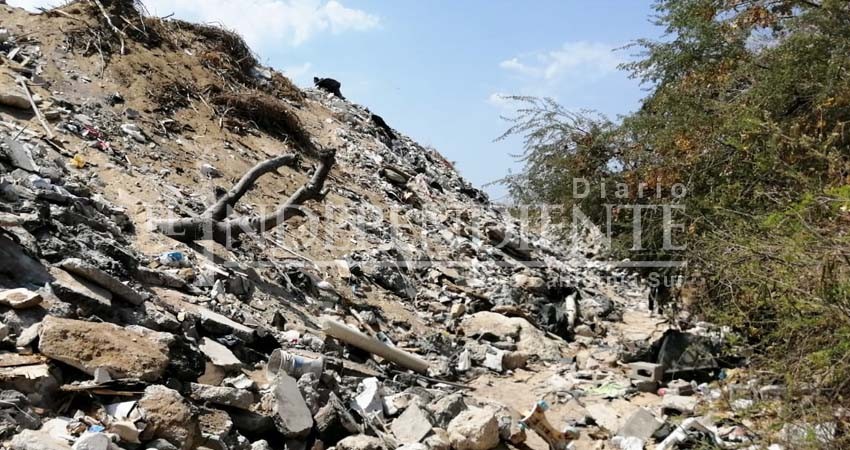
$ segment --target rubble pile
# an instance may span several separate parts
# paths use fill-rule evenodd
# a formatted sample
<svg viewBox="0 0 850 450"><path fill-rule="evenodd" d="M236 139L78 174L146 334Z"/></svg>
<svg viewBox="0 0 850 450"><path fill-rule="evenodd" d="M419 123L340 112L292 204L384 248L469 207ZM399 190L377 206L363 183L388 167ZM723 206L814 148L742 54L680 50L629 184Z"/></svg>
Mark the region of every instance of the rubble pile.
<svg viewBox="0 0 850 450"><path fill-rule="evenodd" d="M229 247L206 241L182 243L155 232L156 218L198 216L249 168L293 143L243 121L236 126L198 92L164 110L151 103L154 86L173 85L168 57L190 62L191 77L217 80L217 73L198 61L196 41L156 49L127 38L127 55L114 55L105 69L96 54L79 55L63 36L39 31L101 18L74 2L54 14L34 15L0 4L5 29L0 30L0 350L0 437L10 449L190 449L489 450L500 445L563 448L685 448L700 442L726 446L754 443L757 437L732 413L720 421L705 414L710 403L735 395L742 409L765 393L716 383L727 374L718 355L724 332L704 323L681 331L646 310L647 291L637 279L594 259L595 243L577 236L570 249L523 226L462 178L441 155L410 140L365 108L317 89L284 101L317 147L334 148L337 157L321 201L308 202L303 215L261 235L246 236ZM235 213L248 217L274 207L308 178L312 160L308 155L258 182ZM266 67L250 67L253 90L280 75Z"/></svg>

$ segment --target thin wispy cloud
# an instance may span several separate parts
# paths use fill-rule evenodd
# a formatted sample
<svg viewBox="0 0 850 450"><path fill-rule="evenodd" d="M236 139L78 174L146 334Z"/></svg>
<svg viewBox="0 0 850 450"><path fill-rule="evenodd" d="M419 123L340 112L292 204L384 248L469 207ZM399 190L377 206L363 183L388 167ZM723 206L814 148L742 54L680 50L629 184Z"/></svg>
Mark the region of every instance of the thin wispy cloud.
<svg viewBox="0 0 850 450"><path fill-rule="evenodd" d="M626 60L614 50L618 46L597 42L577 41L564 43L559 49L518 56L502 61L498 66L514 75L552 82L568 78L595 79L616 72L617 66Z"/></svg>

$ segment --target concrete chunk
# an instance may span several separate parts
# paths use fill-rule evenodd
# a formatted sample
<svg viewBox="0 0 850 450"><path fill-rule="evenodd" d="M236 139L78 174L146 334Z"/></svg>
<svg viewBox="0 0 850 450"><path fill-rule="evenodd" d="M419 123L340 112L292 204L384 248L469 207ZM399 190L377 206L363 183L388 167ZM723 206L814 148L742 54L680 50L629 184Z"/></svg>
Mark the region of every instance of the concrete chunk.
<svg viewBox="0 0 850 450"><path fill-rule="evenodd" d="M499 445L500 437L498 423L494 413L490 410L479 408L471 408L464 411L451 421L448 428L448 433L452 448L456 450L489 450Z"/></svg>
<svg viewBox="0 0 850 450"><path fill-rule="evenodd" d="M112 310L112 294L107 290L98 285L78 276L69 273L57 267L50 267L49 272L54 279L48 284L55 295L64 301L75 304L79 304L87 309L102 310Z"/></svg>
<svg viewBox="0 0 850 450"><path fill-rule="evenodd" d="M254 397L252 393L246 390L228 387L223 387L192 383L190 385L190 397L198 401L208 402L220 405L234 407L244 409L248 409L254 404Z"/></svg>
<svg viewBox="0 0 850 450"><path fill-rule="evenodd" d="M225 346L211 339L204 337L199 347L201 351L205 354L214 365L228 369L231 368L237 368L242 365L241 361Z"/></svg>
<svg viewBox="0 0 850 450"><path fill-rule="evenodd" d="M296 380L284 373L279 373L273 382L273 390L276 403L276 409L275 424L279 431L285 436L289 438L297 438L307 436L313 425L313 418L311 412L298 388Z"/></svg>
<svg viewBox="0 0 850 450"><path fill-rule="evenodd" d="M403 444L418 443L429 434L432 428L432 423L426 412L417 405L413 404L406 409L399 417L392 422L391 429L396 438Z"/></svg>
<svg viewBox="0 0 850 450"><path fill-rule="evenodd" d="M39 348L42 354L52 359L63 362L91 375L100 367L107 369L113 378L138 378L144 381L155 381L160 378L168 365L169 357L169 349L164 339L158 339L152 331L147 335L136 329L123 328L109 323L94 323L47 316L41 323Z"/></svg>
<svg viewBox="0 0 850 450"><path fill-rule="evenodd" d="M646 362L635 362L629 364L630 371L629 372L629 377L635 380L641 380L653 382L659 382L663 379L664 373L664 368L662 365Z"/></svg>
<svg viewBox="0 0 850 450"><path fill-rule="evenodd" d="M698 401L695 397L672 395L664 395L662 402L662 411L666 414L674 414L688 416L692 416L697 405Z"/></svg>
<svg viewBox="0 0 850 450"><path fill-rule="evenodd" d="M617 434L623 437L635 437L643 441L649 440L653 435L664 423L659 421L651 412L644 408L638 408L625 422Z"/></svg>
<svg viewBox="0 0 850 450"><path fill-rule="evenodd" d="M156 438L164 439L181 450L195 449L201 437L201 432L195 409L176 391L160 385L147 386L144 392L144 396L139 400L138 405L142 411L148 425L141 435L141 440L146 441Z"/></svg>
<svg viewBox="0 0 850 450"><path fill-rule="evenodd" d="M42 302L42 296L38 293L22 288L0 291L0 305L8 306L14 309L26 309L36 306Z"/></svg>
<svg viewBox="0 0 850 450"><path fill-rule="evenodd" d="M135 305L139 305L144 303L144 299L140 294L111 275L79 259L74 258L70 258L61 262L59 266L66 271L87 279L99 285L109 291L123 300Z"/></svg>

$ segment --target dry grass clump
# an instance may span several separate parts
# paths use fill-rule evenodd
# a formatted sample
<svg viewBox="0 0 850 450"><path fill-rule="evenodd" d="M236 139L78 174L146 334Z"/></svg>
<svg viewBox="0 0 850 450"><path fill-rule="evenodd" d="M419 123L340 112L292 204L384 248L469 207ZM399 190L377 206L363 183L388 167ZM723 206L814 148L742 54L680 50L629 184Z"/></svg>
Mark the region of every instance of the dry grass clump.
<svg viewBox="0 0 850 450"><path fill-rule="evenodd" d="M220 108L220 113L226 117L233 117L252 122L260 129L274 135L287 136L304 149L312 148L308 134L301 122L285 101L261 91L253 90L240 92L216 94L210 98L211 102Z"/></svg>

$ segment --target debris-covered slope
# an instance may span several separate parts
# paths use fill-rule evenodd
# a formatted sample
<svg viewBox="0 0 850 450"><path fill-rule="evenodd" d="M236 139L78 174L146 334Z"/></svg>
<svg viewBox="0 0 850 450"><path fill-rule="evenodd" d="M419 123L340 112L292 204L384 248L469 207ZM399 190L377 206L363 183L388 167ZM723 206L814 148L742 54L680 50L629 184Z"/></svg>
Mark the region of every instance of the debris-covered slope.
<svg viewBox="0 0 850 450"><path fill-rule="evenodd" d="M321 91L300 91L281 75L260 65L238 36L218 28L142 17L129 2L83 1L37 15L0 4L0 197L0 305L3 338L0 356L0 437L16 449L109 448L288 448L391 449L398 446L488 450L498 445L547 448L542 438L518 425L538 399L550 401L549 418L559 430L569 424L580 437L574 445L590 448L615 435L659 441L674 429L659 422L657 434L634 422L676 413L692 414L698 398L686 396L690 383L678 386L683 395L660 397L655 364L630 377L628 363L663 359L657 344L671 342L667 325L644 310L645 291L635 281L592 259L591 245L579 241L569 250L524 229L467 183L439 153L415 143L364 108ZM176 239L163 233L162 220L204 217L252 167L285 154L294 158L262 176L220 219L252 218L273 212L317 178L324 155L333 155L327 178L277 227L224 240ZM711 348L713 333L705 329L678 335L680 348ZM705 373L719 366L710 356L684 368L668 361L665 367Z"/></svg>

